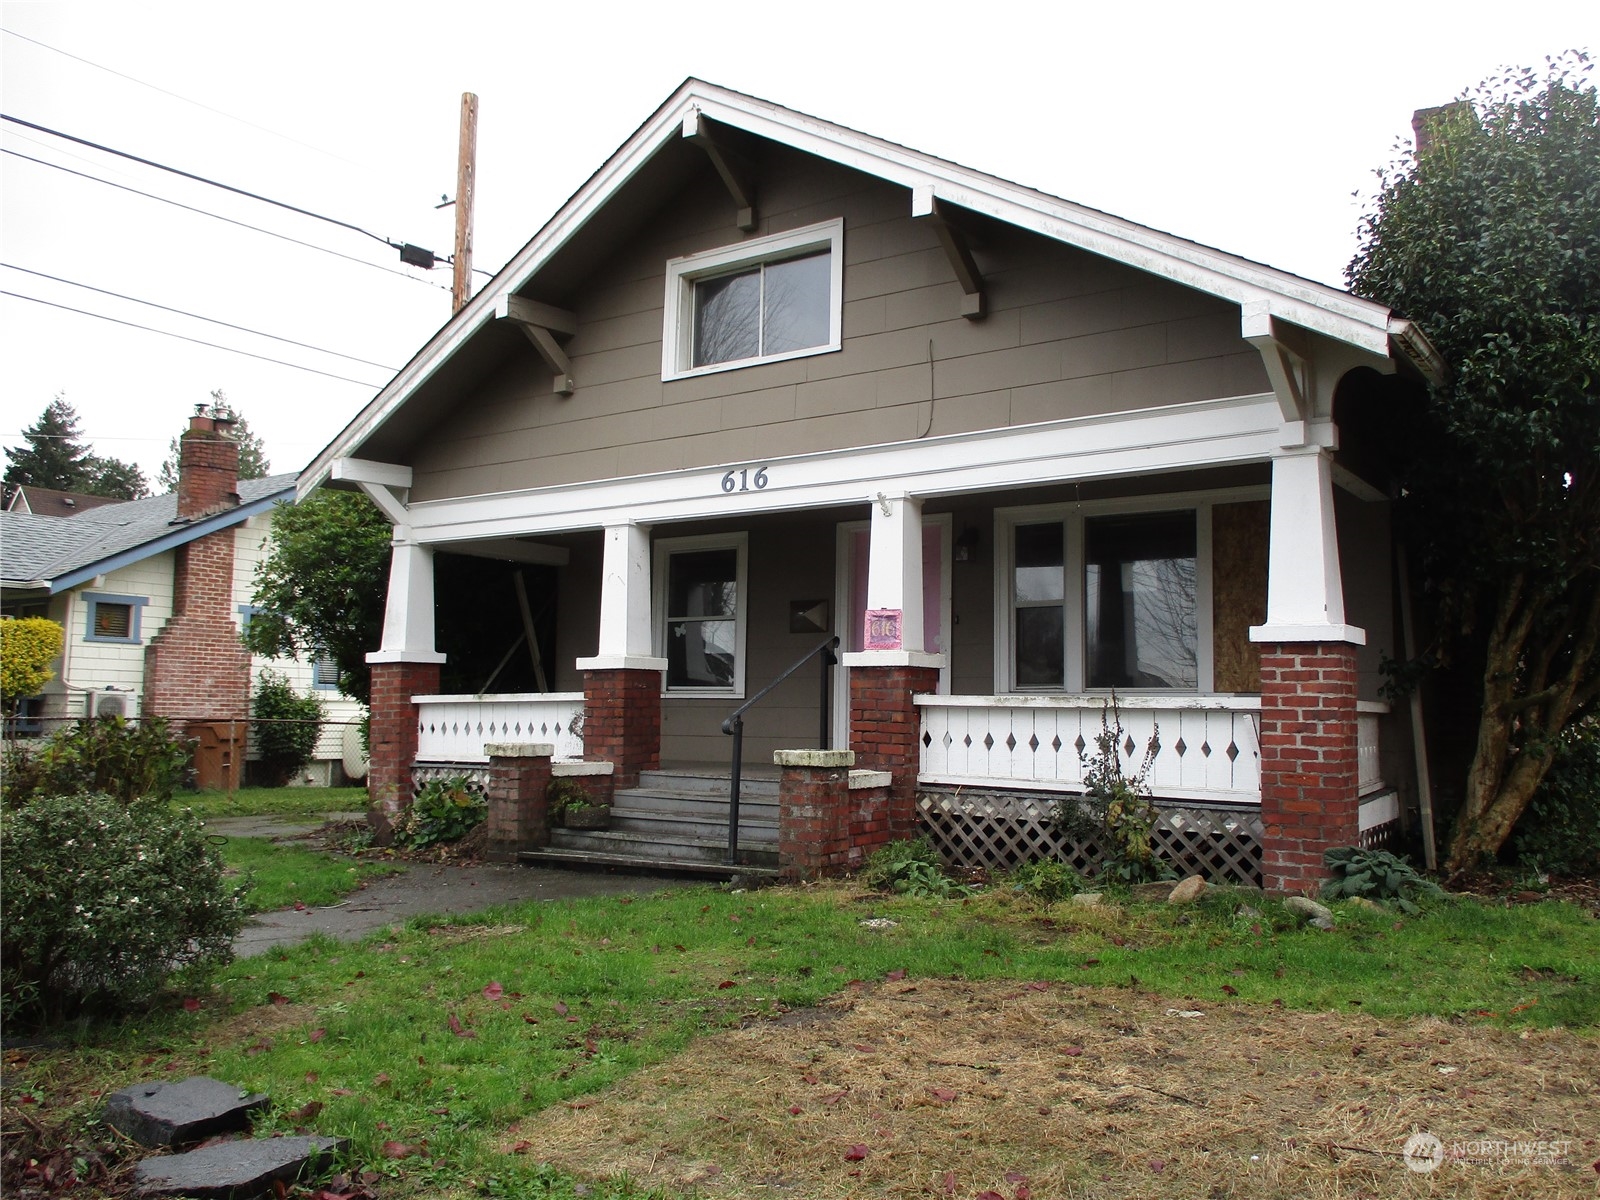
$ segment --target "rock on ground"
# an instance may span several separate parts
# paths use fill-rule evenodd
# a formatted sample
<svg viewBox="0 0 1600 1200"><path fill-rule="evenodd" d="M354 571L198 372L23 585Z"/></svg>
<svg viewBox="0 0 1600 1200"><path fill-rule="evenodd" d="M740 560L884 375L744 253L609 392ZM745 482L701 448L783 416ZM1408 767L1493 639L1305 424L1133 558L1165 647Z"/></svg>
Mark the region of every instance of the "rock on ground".
<svg viewBox="0 0 1600 1200"><path fill-rule="evenodd" d="M1207 890L1207 882L1202 876L1193 875L1186 878L1172 888L1167 897L1166 902L1174 905L1191 903L1197 899Z"/></svg>
<svg viewBox="0 0 1600 1200"><path fill-rule="evenodd" d="M186 1153L143 1160L135 1169L135 1185L139 1196L180 1196L203 1200L245 1200L268 1193L276 1180L289 1184L308 1173L317 1173L331 1165L334 1156L348 1150L348 1139L316 1136L238 1140L214 1145Z"/></svg>
<svg viewBox="0 0 1600 1200"><path fill-rule="evenodd" d="M243 1095L238 1087L210 1077L196 1076L178 1082L146 1081L115 1092L107 1100L104 1121L143 1146L160 1147L201 1140L216 1134L248 1129L251 1112L265 1108L269 1100L265 1094Z"/></svg>
<svg viewBox="0 0 1600 1200"><path fill-rule="evenodd" d="M1333 914L1328 908L1306 897L1300 896L1291 896L1284 901L1284 906L1287 911L1305 921L1313 922L1326 920L1331 928Z"/></svg>

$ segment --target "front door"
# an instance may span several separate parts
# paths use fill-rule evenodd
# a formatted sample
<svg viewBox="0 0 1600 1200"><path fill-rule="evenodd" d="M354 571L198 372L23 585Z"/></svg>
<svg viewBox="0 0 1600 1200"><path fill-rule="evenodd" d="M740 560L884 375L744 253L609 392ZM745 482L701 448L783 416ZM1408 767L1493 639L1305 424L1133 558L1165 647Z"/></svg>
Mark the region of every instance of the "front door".
<svg viewBox="0 0 1600 1200"><path fill-rule="evenodd" d="M948 695L950 684L950 658L952 523L951 514L936 514L923 517L923 572L924 650L945 655L945 664L940 672L938 692ZM835 608L842 652L860 651L864 646L867 577L870 537L868 521L840 523L838 530ZM849 688L848 669L841 666L834 671L833 710L833 747L846 748L849 743Z"/></svg>

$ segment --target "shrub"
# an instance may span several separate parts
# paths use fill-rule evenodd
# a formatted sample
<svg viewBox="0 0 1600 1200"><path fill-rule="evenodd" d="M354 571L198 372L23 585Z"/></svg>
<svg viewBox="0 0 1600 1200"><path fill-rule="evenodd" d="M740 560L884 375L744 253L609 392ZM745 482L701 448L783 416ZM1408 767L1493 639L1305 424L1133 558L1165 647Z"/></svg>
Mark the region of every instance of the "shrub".
<svg viewBox="0 0 1600 1200"><path fill-rule="evenodd" d="M862 882L879 890L925 898L946 898L969 895L972 889L951 880L945 875L938 853L927 838L919 836L915 839L892 841L874 851L869 857L860 875Z"/></svg>
<svg viewBox="0 0 1600 1200"><path fill-rule="evenodd" d="M1010 881L1014 890L1023 892L1047 904L1066 899L1085 890L1085 880L1069 866L1056 860L1042 860L1023 865L1011 873Z"/></svg>
<svg viewBox="0 0 1600 1200"><path fill-rule="evenodd" d="M1600 718L1592 718L1569 734L1516 829L1513 846L1519 861L1561 874L1593 875L1600 871Z"/></svg>
<svg viewBox="0 0 1600 1200"><path fill-rule="evenodd" d="M394 824L394 839L397 844L413 849L422 849L438 843L459 840L484 820L487 814L487 799L470 776L458 775L430 781L421 791L407 810Z"/></svg>
<svg viewBox="0 0 1600 1200"><path fill-rule="evenodd" d="M324 714L323 705L315 695L298 696L288 678L265 669L261 674L252 703L252 731L259 754L265 783L274 787L284 786L311 758L315 750Z"/></svg>
<svg viewBox="0 0 1600 1200"><path fill-rule="evenodd" d="M1103 839L1108 849L1097 873L1125 884L1174 878L1171 868L1157 858L1151 835L1157 816L1148 781L1153 761L1160 750L1159 728L1154 728L1137 771L1131 777L1123 770L1121 746L1129 738L1120 721L1120 712L1115 693L1102 709L1102 731L1095 736L1095 753L1084 762L1085 797L1065 797L1057 802L1054 817L1066 829L1091 830Z"/></svg>
<svg viewBox="0 0 1600 1200"><path fill-rule="evenodd" d="M36 695L53 677L52 664L63 649L64 632L62 625L43 617L19 618L0 618L0 704L9 715L17 700Z"/></svg>
<svg viewBox="0 0 1600 1200"><path fill-rule="evenodd" d="M563 777L552 779L546 788L546 798L548 806L548 819L552 824L560 822L568 811L581 811L595 806L595 802L587 790L575 780Z"/></svg>
<svg viewBox="0 0 1600 1200"><path fill-rule="evenodd" d="M1342 847L1324 852L1324 862L1336 876L1323 885L1321 894L1324 899L1359 897L1382 902L1392 902L1403 911L1413 915L1421 911L1416 900L1443 896L1443 890L1432 881L1422 876L1406 861L1386 851L1365 849L1358 847Z"/></svg>
<svg viewBox="0 0 1600 1200"><path fill-rule="evenodd" d="M13 804L22 804L32 797L83 794L104 794L128 804L140 799L168 801L189 772L191 742L172 733L167 721L158 717L131 723L120 717L106 716L82 720L57 732L37 752L20 750L7 756L7 799Z"/></svg>
<svg viewBox="0 0 1600 1200"><path fill-rule="evenodd" d="M0 878L0 901L5 913L6 934L0 954L0 989L8 1015L59 1019L79 1012L126 1010L149 1000L175 968L216 966L232 959L231 943L244 924L243 888L225 882L221 858L192 813L151 802L127 804L103 795L44 796L3 818L5 869Z"/></svg>

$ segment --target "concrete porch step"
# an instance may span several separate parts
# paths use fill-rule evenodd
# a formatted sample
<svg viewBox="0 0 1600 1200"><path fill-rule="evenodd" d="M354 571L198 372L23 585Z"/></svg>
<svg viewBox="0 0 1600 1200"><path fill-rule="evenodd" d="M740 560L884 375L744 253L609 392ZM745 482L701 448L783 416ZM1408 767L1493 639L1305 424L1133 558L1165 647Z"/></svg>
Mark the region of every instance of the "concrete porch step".
<svg viewBox="0 0 1600 1200"><path fill-rule="evenodd" d="M521 851L518 856L521 862L538 865L580 868L609 867L652 874L686 874L725 879L775 880L780 876L776 865L737 864L732 866L700 860L683 860L605 850L584 850L551 846L544 849Z"/></svg>
<svg viewBox="0 0 1600 1200"><path fill-rule="evenodd" d="M625 856L647 860L723 867L727 848L725 826L714 834L698 833L678 833L662 830L614 829L602 831L551 830L550 850L581 851ZM778 862L776 839L753 839L746 841L742 836L738 854L739 864L776 869ZM542 853L541 849L523 853Z"/></svg>
<svg viewBox="0 0 1600 1200"><path fill-rule="evenodd" d="M730 790L729 766L671 766L656 770L641 771L637 789L648 791L662 790L677 793L727 797ZM775 803L779 793L779 778L772 768L751 768L748 764L741 775L741 806L753 798L769 799Z"/></svg>

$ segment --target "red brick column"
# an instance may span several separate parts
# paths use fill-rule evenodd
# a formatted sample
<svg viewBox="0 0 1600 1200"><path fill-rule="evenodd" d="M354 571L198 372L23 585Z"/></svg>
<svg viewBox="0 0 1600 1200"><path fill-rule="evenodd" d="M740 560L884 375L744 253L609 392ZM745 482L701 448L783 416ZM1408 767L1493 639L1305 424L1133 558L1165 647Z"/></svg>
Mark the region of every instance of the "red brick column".
<svg viewBox="0 0 1600 1200"><path fill-rule="evenodd" d="M1324 850L1358 843L1357 707L1355 647L1346 643L1264 643L1261 647L1261 777L1263 838L1263 886L1270 890L1314 892L1328 875L1323 863Z"/></svg>
<svg viewBox="0 0 1600 1200"><path fill-rule="evenodd" d="M939 669L927 666L851 666L850 671L850 745L861 768L890 772L889 836L896 839L913 837L918 823L915 796L920 763L920 718L913 697L937 692Z"/></svg>
<svg viewBox="0 0 1600 1200"><path fill-rule="evenodd" d="M487 820L488 832L486 857L493 861L515 862L519 850L549 844L549 830L547 789L552 777L553 744L491 744L484 748L490 759Z"/></svg>
<svg viewBox="0 0 1600 1200"><path fill-rule="evenodd" d="M370 723L369 739L370 759L368 778L369 806L368 817L377 845L388 845L393 820L412 799L412 768L418 747L418 719L412 696L438 693L441 675L438 663L383 662L371 664Z"/></svg>
<svg viewBox="0 0 1600 1200"><path fill-rule="evenodd" d="M862 778L866 772L856 772L853 788L851 766L856 755L849 751L793 750L776 752L773 759L782 769L779 800L779 860L782 873L788 879L807 879L859 869L869 851L889 840L889 778L874 771L875 778Z"/></svg>
<svg viewBox="0 0 1600 1200"><path fill-rule="evenodd" d="M660 768L660 757L662 672L631 668L585 670L584 759L614 763L613 786L618 789L637 787L640 771Z"/></svg>

